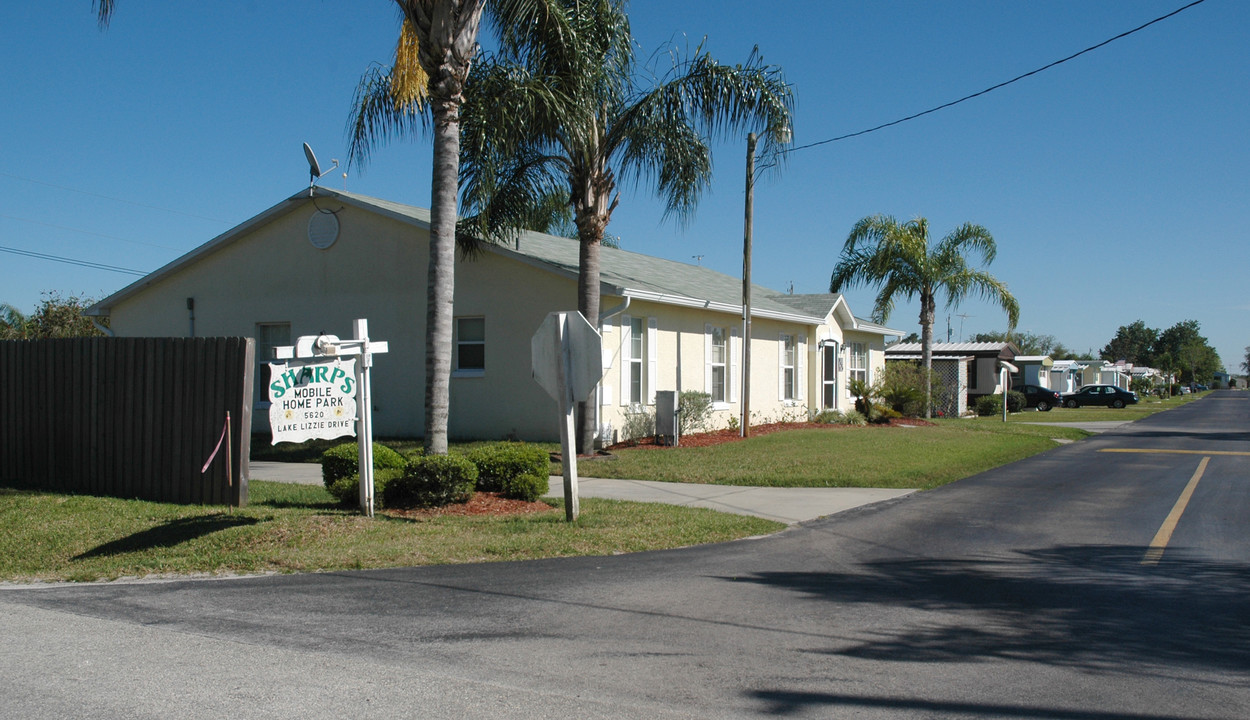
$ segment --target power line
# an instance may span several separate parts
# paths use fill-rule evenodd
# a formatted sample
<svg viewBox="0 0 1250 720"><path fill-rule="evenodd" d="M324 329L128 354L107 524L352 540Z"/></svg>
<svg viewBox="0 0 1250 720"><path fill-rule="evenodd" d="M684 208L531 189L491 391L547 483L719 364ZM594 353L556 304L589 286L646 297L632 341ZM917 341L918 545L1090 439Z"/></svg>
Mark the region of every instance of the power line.
<svg viewBox="0 0 1250 720"><path fill-rule="evenodd" d="M229 221L195 214L158 206L151 205L114 197L93 192L55 184L4 172L0 172L0 176L32 183L65 191L127 204L138 207L180 215L187 217L219 223L229 224Z"/></svg>
<svg viewBox="0 0 1250 720"><path fill-rule="evenodd" d="M87 261L39 253L1 246L0 252L7 252L13 254L35 258L54 261L84 267L140 276L148 275L147 272Z"/></svg>
<svg viewBox="0 0 1250 720"><path fill-rule="evenodd" d="M1066 57L983 90L912 115L864 130L792 148L782 150L782 152L790 153L868 134L928 115L978 97L1042 72L1140 31L1152 25L1176 15L1201 3L1206 0L1195 0L1188 4L1131 30L1127 31Z"/></svg>
<svg viewBox="0 0 1250 720"><path fill-rule="evenodd" d="M173 250L180 250L180 248L170 246L144 242L102 233L44 222L27 218L18 217L0 213L0 218L40 225L46 227L89 235L134 244L157 248Z"/></svg>

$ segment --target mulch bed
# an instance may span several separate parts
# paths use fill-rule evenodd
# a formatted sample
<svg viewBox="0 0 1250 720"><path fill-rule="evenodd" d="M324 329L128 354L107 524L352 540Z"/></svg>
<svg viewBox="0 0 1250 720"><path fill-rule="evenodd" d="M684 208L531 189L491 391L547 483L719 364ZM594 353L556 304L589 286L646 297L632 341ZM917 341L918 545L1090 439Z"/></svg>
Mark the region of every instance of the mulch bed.
<svg viewBox="0 0 1250 720"><path fill-rule="evenodd" d="M705 447L743 440L738 429L722 429L722 430L684 435L679 439L679 447ZM792 422L788 423L774 423L750 426L751 436L759 436L781 431L801 429L840 430L852 429L854 426L806 422ZM657 445L653 438L645 438L637 441L620 443L609 447L609 451L632 448L649 449L672 449L671 446ZM865 427L874 428L897 426L933 426L934 423L918 418L895 418L887 424L871 424Z"/></svg>

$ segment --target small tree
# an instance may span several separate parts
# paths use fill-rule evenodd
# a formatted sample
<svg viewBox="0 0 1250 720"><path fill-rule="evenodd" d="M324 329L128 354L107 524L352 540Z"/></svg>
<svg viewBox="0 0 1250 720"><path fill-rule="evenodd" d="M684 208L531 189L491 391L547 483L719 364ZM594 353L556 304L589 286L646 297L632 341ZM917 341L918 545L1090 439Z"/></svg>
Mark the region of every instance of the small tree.
<svg viewBox="0 0 1250 720"><path fill-rule="evenodd" d="M876 395L895 411L907 417L916 417L923 414L927 388L931 385L928 372L917 364L905 362L892 362L887 364L880 378Z"/></svg>
<svg viewBox="0 0 1250 720"><path fill-rule="evenodd" d="M95 301L75 296L63 296L57 291L43 292L40 304L32 314L24 315L10 304L0 304L0 339L18 340L101 336L105 334L81 313Z"/></svg>
<svg viewBox="0 0 1250 720"><path fill-rule="evenodd" d="M847 385L848 391L855 399L855 409L866 417L870 414L871 400L875 393L875 387L869 384L865 379L859 378L854 378L849 381Z"/></svg>

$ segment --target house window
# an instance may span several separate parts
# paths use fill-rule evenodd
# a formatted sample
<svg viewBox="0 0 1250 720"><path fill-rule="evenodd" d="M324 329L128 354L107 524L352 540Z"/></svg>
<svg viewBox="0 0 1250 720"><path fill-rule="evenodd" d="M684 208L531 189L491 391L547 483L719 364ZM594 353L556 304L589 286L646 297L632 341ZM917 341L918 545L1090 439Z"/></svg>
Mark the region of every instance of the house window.
<svg viewBox="0 0 1250 720"><path fill-rule="evenodd" d="M629 404L642 404L644 395L644 376L643 372L645 353L645 319L640 317L630 319L629 372Z"/></svg>
<svg viewBox="0 0 1250 720"><path fill-rule="evenodd" d="M781 334L781 341L783 346L781 368L784 400L796 400L798 396L797 368L796 364L797 358L797 337L793 335Z"/></svg>
<svg viewBox="0 0 1250 720"><path fill-rule="evenodd" d="M460 376L479 376L484 374L485 366L485 317L464 317L456 319L455 332L455 355L454 372Z"/></svg>
<svg viewBox="0 0 1250 720"><path fill-rule="evenodd" d="M651 405L655 403L658 365L658 318L634 317L622 314L620 322L622 336L620 342L621 374L621 390L620 401L622 405Z"/></svg>
<svg viewBox="0 0 1250 720"><path fill-rule="evenodd" d="M269 401L268 385L270 381L270 376L268 364L274 360L274 347L291 346L291 326L289 322L279 323L257 323L256 328L256 358L258 366L255 374L256 380L256 386L253 398L255 404L264 403L263 408L267 408Z"/></svg>
<svg viewBox="0 0 1250 720"><path fill-rule="evenodd" d="M977 360L973 359L968 365L969 378L968 383L968 387L970 390L974 390L978 388L979 364Z"/></svg>
<svg viewBox="0 0 1250 720"><path fill-rule="evenodd" d="M868 369L868 355L866 343L856 342L849 343L850 351L850 363L849 376L850 380L861 380L866 383L869 382Z"/></svg>
<svg viewBox="0 0 1250 720"><path fill-rule="evenodd" d="M711 384L709 390L712 402L723 403L727 401L726 382L727 378L726 363L728 354L727 349L727 343L728 331L722 327L712 327L710 344L711 352L709 360L711 379Z"/></svg>

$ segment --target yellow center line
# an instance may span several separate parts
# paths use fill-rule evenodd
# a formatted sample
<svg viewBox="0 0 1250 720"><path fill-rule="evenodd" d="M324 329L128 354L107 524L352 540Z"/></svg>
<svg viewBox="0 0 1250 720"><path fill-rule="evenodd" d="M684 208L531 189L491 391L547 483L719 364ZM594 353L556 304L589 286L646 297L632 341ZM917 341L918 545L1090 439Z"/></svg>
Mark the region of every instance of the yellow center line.
<svg viewBox="0 0 1250 720"><path fill-rule="evenodd" d="M1145 449L1123 448L1106 448L1098 450L1098 452L1121 453L1173 454L1189 454L1209 456L1250 456L1250 452L1238 451L1206 451L1175 449Z"/></svg>
<svg viewBox="0 0 1250 720"><path fill-rule="evenodd" d="M1181 516L1185 510L1189 501L1209 462L1210 457L1203 457L1196 470L1167 517L1153 539L1141 562L1144 565L1157 565L1161 559Z"/></svg>

